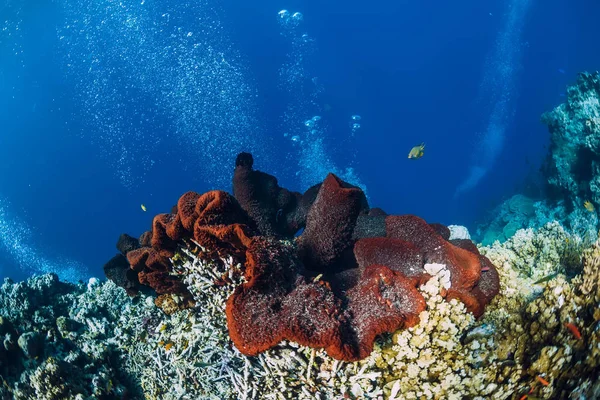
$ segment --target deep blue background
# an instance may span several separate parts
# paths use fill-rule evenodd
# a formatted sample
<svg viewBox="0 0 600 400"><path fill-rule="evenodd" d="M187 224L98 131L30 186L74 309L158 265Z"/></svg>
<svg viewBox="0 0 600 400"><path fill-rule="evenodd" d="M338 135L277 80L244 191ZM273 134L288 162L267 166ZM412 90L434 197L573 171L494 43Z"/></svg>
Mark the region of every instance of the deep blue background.
<svg viewBox="0 0 600 400"><path fill-rule="evenodd" d="M541 114L562 102L566 86L574 82L577 72L600 69L598 46L600 3L592 0L534 0L522 33L524 48L516 81L518 90L514 118L506 137L504 148L494 167L476 189L453 201L452 194L467 175L477 143L476 132L485 129L487 115L476 101L487 57L491 54L506 11L506 2L471 0L459 2L421 1L267 1L251 2L238 0L226 3L223 21L247 65L260 95L259 115L269 135L277 130L283 108L276 77L289 46L277 22L277 11L283 8L304 13L304 28L316 41L317 51L311 63L325 90L321 100L332 108L324 117L331 128L327 143L338 150L330 153L342 167L350 154L356 154L356 172L368 189L371 204L392 213L412 213L431 221L472 225L498 203L525 186L528 177L537 171L546 153L548 133L539 120ZM56 46L56 23L61 19L55 3L24 7L19 15L0 15L0 20L20 17L23 54L16 56L11 45L0 42L0 196L10 202L10 212L33 229L32 243L48 258L65 257L86 264L94 275L101 276L103 263L115 253L114 243L122 232L138 235L149 228L153 214L167 211L186 190L207 191L211 182L191 171L181 171L169 163L157 163L147 176L148 183L129 191L121 185L95 145L81 137L80 106L72 101L75 83L65 76ZM351 114L361 114L363 125L352 148L340 148L348 134L348 121ZM13 258L0 252L0 276L23 277ZM267 165L256 159L256 167L279 176L281 183L296 191L294 177L279 174L277 165ZM409 149L422 141L427 143L425 156L418 161L406 160ZM276 136L273 143L288 151L283 138ZM140 211L141 201L147 204L149 213Z"/></svg>

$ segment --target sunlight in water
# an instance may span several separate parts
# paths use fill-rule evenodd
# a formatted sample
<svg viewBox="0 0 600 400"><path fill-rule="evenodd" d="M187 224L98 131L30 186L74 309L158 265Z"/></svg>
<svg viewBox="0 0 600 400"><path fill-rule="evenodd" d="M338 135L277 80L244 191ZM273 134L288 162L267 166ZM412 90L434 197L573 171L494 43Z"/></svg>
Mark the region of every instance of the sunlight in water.
<svg viewBox="0 0 600 400"><path fill-rule="evenodd" d="M281 29L281 35L288 40L290 47L286 55L286 60L280 68L279 73L279 85L280 89L288 99L285 112L282 118L282 129L285 137L289 137L294 151L290 155L290 164L296 166L295 174L299 181L300 187L304 190L322 181L328 173L333 172L342 179L360 187L366 192L365 185L361 183L352 166L342 168L333 161L326 142L329 130L321 115L314 115L314 113L326 111L321 101L322 86L317 78L311 74L312 70L310 60L316 49L315 41L310 35L302 30L304 17L300 12L291 13L287 10L281 10L278 14L278 19ZM355 114L352 118L351 131L348 136L352 136L360 129L359 116Z"/></svg>
<svg viewBox="0 0 600 400"><path fill-rule="evenodd" d="M479 102L483 105L488 104L490 109L487 125L476 147L469 174L456 190L454 197L474 188L494 165L503 148L506 132L511 123L514 110L514 94L522 49L521 36L524 21L531 4L530 0L514 0L511 1L503 30L499 33L494 50L486 62L483 79L479 91Z"/></svg>

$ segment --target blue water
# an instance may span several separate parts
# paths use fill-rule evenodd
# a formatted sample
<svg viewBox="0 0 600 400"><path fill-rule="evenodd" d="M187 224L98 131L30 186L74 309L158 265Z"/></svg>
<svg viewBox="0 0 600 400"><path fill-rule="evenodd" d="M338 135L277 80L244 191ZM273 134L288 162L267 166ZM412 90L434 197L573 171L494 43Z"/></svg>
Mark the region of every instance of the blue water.
<svg viewBox="0 0 600 400"><path fill-rule="evenodd" d="M265 1L257 2L204 0L188 4L161 0L136 0L131 2L67 0L29 2L0 0L0 277L23 278L31 274L51 271L72 280L102 275L102 265L117 252L114 246L121 232L137 235L148 229L154 214L168 211L185 190L229 189L236 152L253 151L256 168L278 176L281 185L301 192L332 171L366 189L371 204L396 214L414 213L432 222L472 226L504 199L528 188L547 152L548 133L538 117L564 100L565 87L575 81L577 71L600 69L595 16L600 15L600 3L595 1L535 0L436 2L382 1ZM425 156L417 161L406 159L410 148L425 141Z"/></svg>

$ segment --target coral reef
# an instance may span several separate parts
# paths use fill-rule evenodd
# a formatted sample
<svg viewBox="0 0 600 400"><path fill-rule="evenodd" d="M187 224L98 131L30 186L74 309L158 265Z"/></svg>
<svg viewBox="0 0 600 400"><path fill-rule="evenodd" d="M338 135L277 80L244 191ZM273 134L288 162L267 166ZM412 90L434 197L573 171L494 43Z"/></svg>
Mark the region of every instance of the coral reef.
<svg viewBox="0 0 600 400"><path fill-rule="evenodd" d="M497 268L500 290L478 320L457 299L447 300L447 287L452 279L445 264L424 264L427 275L411 288L424 298L413 326L378 336L369 355L358 361L348 362L334 359L323 349L312 348L286 340L255 356L244 356L232 343L227 327L226 305L234 292L247 283L248 264L223 253L212 259L193 240L181 241L171 258L173 274L180 276L196 306L167 315L155 306L155 296L141 291L133 300L115 283L92 280L86 285L62 284L51 274L16 284L6 281L0 290L0 334L4 339L0 347L0 398L32 399L94 398L199 399L405 399L528 399L594 398L598 397L600 302L600 241L579 252L580 274L568 281L563 274L568 234L556 221L540 229L521 230L506 242L478 248ZM297 251L293 242L261 237L260 257L278 254L286 259ZM370 242L401 239L365 238L356 243L359 264L369 257ZM395 264L381 261L389 267L366 268L377 280L394 273ZM24 348L42 352L37 358L27 358ZM325 287L309 279L307 288ZM375 298L363 303L368 307L379 304ZM472 246L455 238L455 246ZM374 281L364 280L360 284L368 287ZM552 278L535 284L547 274ZM282 267L277 262L263 267ZM270 280L261 284L271 288ZM276 254L268 250L275 245Z"/></svg>
<svg viewBox="0 0 600 400"><path fill-rule="evenodd" d="M503 242L513 236L517 230L526 228L532 226L531 222L535 216L534 200L520 194L513 196L501 204L489 214L495 217L483 226L478 229L477 235L480 240L481 244L485 246L493 244L496 240Z"/></svg>
<svg viewBox="0 0 600 400"><path fill-rule="evenodd" d="M429 224L414 215L393 216L369 206L362 190L332 175L302 194L281 188L273 176L253 169L252 155L243 152L236 160L233 197L225 192L185 193L170 213L155 216L150 230L137 238L122 234L117 243L118 253L104 267L108 281L74 285L60 282L55 275L38 276L17 284L6 279L0 288L0 399L228 399L510 399L599 399L600 395L600 241L595 234L596 214L580 207L584 197L598 204L597 181L599 74L582 74L576 86L569 89L568 101L544 117L553 135L553 152L548 170L550 183L567 195L567 201L553 206L521 197L509 200L484 245L475 245L464 227Z"/></svg>
<svg viewBox="0 0 600 400"><path fill-rule="evenodd" d="M0 345L0 398L21 400L40 399L52 400L126 397L127 393L141 397L141 393L134 381L123 367L123 361L127 355L122 352L121 344L127 341L126 335L131 324L125 319L120 319L133 307L127 295L112 283L77 286L60 282L55 274L31 278L27 282L13 283L6 279L0 289L0 335L4 341Z"/></svg>
<svg viewBox="0 0 600 400"><path fill-rule="evenodd" d="M416 288L430 276L426 270L428 264L443 264L447 271L447 285L444 296L450 299L456 298L465 303L467 311L479 316L498 290L498 277L494 267L467 238L448 241L452 231L440 224L429 224L415 216L387 216L379 209L370 213L368 202L362 190L329 174L321 185L313 187L303 197L279 187L274 176L252 169L253 161L251 154L242 153L237 157L234 175L235 198L225 192L213 191L201 195L193 192L185 193L179 200L173 214L158 214L153 220L150 247L142 246L132 237L122 234L117 247L130 249L126 256L141 285L154 289L158 295L154 303L169 314L194 306L193 297L184 283L185 275L177 272L172 264L179 246L187 245L191 239L202 251L196 255L211 260L231 257L242 265L243 283L235 288L226 305L227 326L234 345L245 355L255 356L285 340L316 348L324 348L327 354L339 360L354 361L368 357L377 336L416 324L426 302ZM121 270L111 267L117 263L113 259L105 268L114 282L128 290ZM290 247L281 240L305 224L305 230ZM294 224L280 223L292 214L297 215ZM227 283L227 278L219 277L214 283L220 285ZM298 207L306 218L298 218Z"/></svg>
<svg viewBox="0 0 600 400"><path fill-rule="evenodd" d="M583 200L590 200L596 207L600 206L600 73L580 73L576 83L567 89L567 101L542 116L542 121L548 126L551 136L551 149L545 168L545 173L551 186L560 192L561 197L568 198L574 207L583 207Z"/></svg>
<svg viewBox="0 0 600 400"><path fill-rule="evenodd" d="M543 114L541 119L548 127L550 135L550 145L542 171L545 182L546 196L541 199L534 199L518 194L508 199L490 212L490 218L477 229L475 238L484 245L490 245L497 240L502 242L513 236L518 229L539 228L552 221L560 221L568 232L578 236L595 238L599 225L597 209L600 205L600 73L580 73L577 82L568 88L566 101L552 110ZM593 208L583 206L587 200L592 203Z"/></svg>

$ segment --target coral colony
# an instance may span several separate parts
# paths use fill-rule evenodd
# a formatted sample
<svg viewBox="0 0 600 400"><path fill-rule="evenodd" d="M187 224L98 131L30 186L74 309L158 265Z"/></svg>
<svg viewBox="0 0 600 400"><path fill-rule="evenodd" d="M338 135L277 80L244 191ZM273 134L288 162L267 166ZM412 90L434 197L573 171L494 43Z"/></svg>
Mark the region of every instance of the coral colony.
<svg viewBox="0 0 600 400"><path fill-rule="evenodd" d="M137 239L123 233L117 243L119 253L104 266L108 281L91 280L86 284L74 285L60 282L55 275L43 275L17 284L6 279L0 290L0 399L527 399L600 399L600 241L584 243L572 230L596 215L583 208L583 197L597 205L593 184L586 187L573 168L570 175L556 171L572 161L554 147L549 159L558 161L548 174L549 183L571 193L568 198L583 211L572 212L565 225L549 219L534 229L515 226L544 207L522 199L508 203L509 214L490 226L505 237L487 247L474 245L465 227L434 224L412 215L391 215L369 206L363 191L331 174L302 194L279 187L276 177L255 169L251 154L240 153L234 163L233 194L216 190L201 194L189 192L182 195L170 213L155 216L150 230ZM557 132L574 139L576 129L587 130L586 142L572 145L583 149L600 136L595 120L600 116L600 80L598 74L583 74L569 93L568 102L544 117L557 141ZM591 183L600 173L584 171ZM519 204L527 204L527 213L518 212ZM518 215L516 224L507 216Z"/></svg>
<svg viewBox="0 0 600 400"><path fill-rule="evenodd" d="M485 306L498 292L499 278L495 268L469 240L449 240L450 231L442 225L430 225L415 216L388 216L379 209L371 210L362 191L331 174L319 185L302 194L279 187L274 177L254 169L251 154L241 153L237 158L233 181L235 198L223 191L213 191L200 195L189 191L180 198L173 214L161 214L154 218L152 231L144 235L151 245L127 251L126 275L130 269L135 271L140 284L153 288L159 295L156 305L173 304L172 295L184 300L182 304L192 305L191 296L181 277L175 275L170 261L177 253L178 244L185 239L204 249L196 254L209 260L228 255L240 264L244 283L236 287L226 303L227 325L232 342L242 354L254 356L287 339L308 347L323 348L332 358L348 361L362 360L371 353L375 338L382 333L392 333L400 328L414 326L427 304L417 288L431 278L426 265L442 265L449 278L446 293L447 300L460 299L475 316L481 315ZM291 240L298 229L304 229L294 246L281 240ZM132 282L123 282L126 289L135 284L135 275ZM225 280L227 276L218 278L216 284Z"/></svg>

